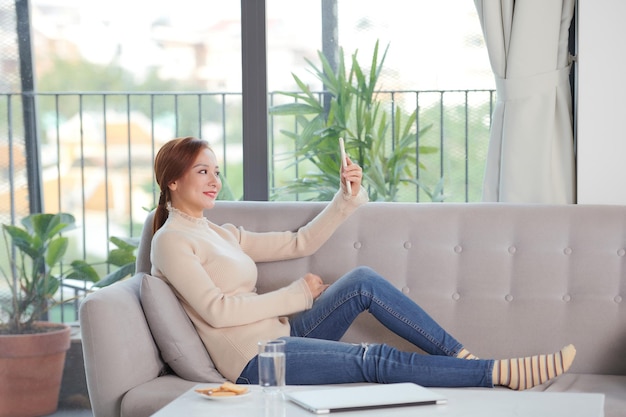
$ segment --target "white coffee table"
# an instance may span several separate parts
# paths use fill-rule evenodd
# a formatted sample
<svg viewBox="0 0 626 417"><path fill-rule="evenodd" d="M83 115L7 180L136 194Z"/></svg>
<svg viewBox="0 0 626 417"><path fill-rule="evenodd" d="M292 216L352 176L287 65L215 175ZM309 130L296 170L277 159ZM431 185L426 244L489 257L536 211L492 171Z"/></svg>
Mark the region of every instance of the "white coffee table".
<svg viewBox="0 0 626 417"><path fill-rule="evenodd" d="M448 403L444 405L431 405L384 409L384 415L378 410L347 412L338 413L341 417L355 416L416 417L452 416L465 417L525 417L604 417L604 394L558 393L525 391L519 392L501 389L444 389L432 389L448 397ZM256 386L252 386L250 394L244 397L225 400L212 400L201 397L191 389L153 415L153 417L196 417L216 416L239 417L311 417L315 415L288 401L266 395ZM298 390L312 387L288 386L285 390ZM211 384L203 384L198 386L206 387ZM322 387L332 389L332 385Z"/></svg>

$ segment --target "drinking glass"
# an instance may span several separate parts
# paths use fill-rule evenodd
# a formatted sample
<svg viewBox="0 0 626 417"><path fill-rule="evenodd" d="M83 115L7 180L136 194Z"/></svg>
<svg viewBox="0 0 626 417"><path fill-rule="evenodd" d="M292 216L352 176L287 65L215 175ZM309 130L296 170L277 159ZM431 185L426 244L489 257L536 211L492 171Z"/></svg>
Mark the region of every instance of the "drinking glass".
<svg viewBox="0 0 626 417"><path fill-rule="evenodd" d="M259 342L258 361L259 383L265 392L274 393L280 393L285 384L285 340L269 340Z"/></svg>

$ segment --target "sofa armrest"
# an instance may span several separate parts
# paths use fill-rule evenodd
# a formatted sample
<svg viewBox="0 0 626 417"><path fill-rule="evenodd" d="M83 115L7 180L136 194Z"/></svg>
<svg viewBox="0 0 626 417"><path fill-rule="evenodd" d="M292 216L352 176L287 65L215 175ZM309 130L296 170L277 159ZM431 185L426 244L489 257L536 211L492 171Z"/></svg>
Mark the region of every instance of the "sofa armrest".
<svg viewBox="0 0 626 417"><path fill-rule="evenodd" d="M147 324L139 298L139 289L143 273L139 273L129 279L95 291L87 296L81 304L79 314L87 384L94 417L119 417L122 398L126 392L139 385L158 377L164 366Z"/></svg>

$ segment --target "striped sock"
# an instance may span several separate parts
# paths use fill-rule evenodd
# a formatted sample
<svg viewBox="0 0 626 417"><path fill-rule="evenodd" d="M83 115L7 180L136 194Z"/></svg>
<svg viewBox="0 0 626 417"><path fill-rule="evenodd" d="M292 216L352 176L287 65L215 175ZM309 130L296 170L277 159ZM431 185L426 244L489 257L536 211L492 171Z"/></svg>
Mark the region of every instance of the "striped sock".
<svg viewBox="0 0 626 417"><path fill-rule="evenodd" d="M522 358L499 360L494 361L493 376L494 385L503 385L515 390L525 390L546 382L564 373L570 368L576 354L576 350L574 346L570 344L554 354L542 355L538 355Z"/></svg>
<svg viewBox="0 0 626 417"><path fill-rule="evenodd" d="M456 357L462 359L466 359L470 360L474 359L478 359L479 358L469 352L466 348L462 348L457 354Z"/></svg>

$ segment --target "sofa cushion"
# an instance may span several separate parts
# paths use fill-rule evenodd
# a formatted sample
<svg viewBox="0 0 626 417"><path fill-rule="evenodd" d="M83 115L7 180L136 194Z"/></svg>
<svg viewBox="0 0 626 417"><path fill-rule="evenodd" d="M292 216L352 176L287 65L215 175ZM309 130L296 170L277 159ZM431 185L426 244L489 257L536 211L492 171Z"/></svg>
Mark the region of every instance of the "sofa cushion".
<svg viewBox="0 0 626 417"><path fill-rule="evenodd" d="M146 318L155 341L160 350L163 359L177 375L189 381L206 382L222 382L226 379L217 371L209 355L193 325L176 296L167 283L158 278L145 274L142 280L140 295L141 301Z"/></svg>
<svg viewBox="0 0 626 417"><path fill-rule="evenodd" d="M149 417L187 391L195 386L195 382L186 381L174 375L165 375L139 385L129 390L124 396L120 405L121 417L131 416L132 417Z"/></svg>

